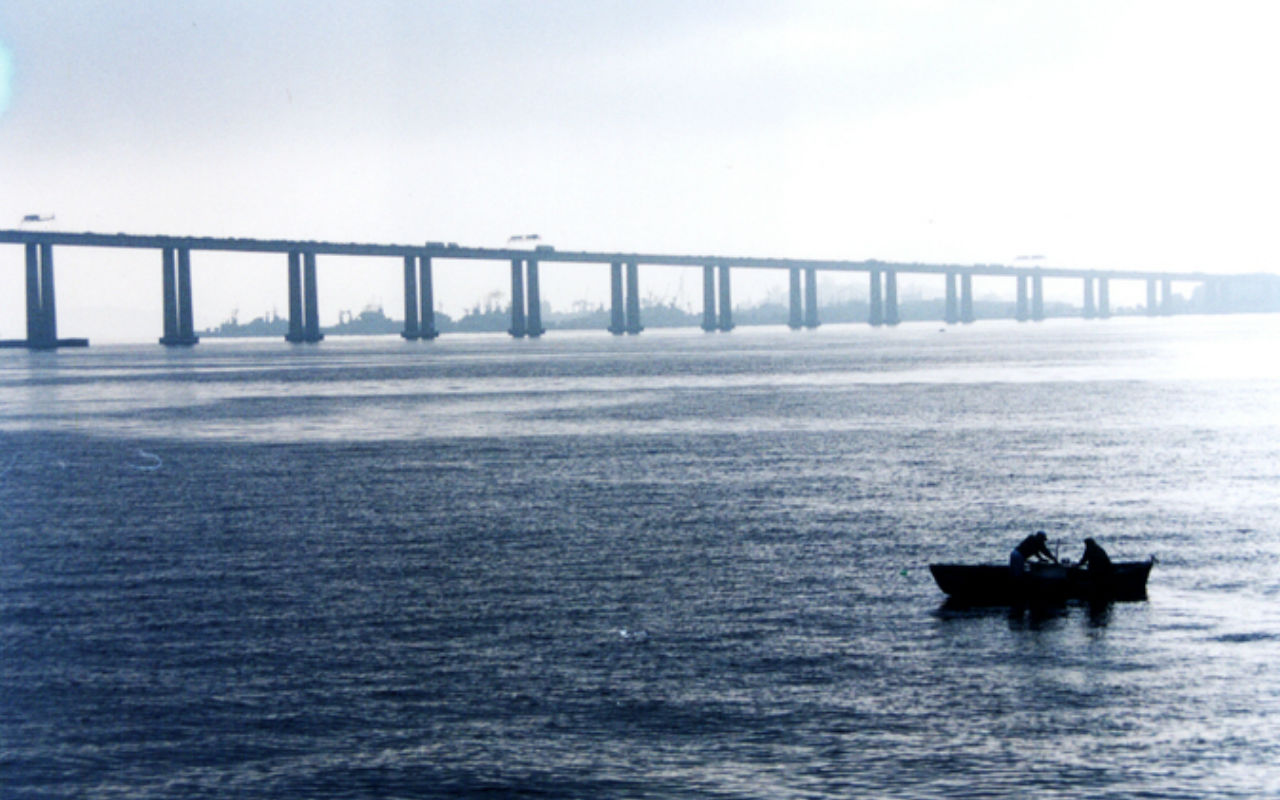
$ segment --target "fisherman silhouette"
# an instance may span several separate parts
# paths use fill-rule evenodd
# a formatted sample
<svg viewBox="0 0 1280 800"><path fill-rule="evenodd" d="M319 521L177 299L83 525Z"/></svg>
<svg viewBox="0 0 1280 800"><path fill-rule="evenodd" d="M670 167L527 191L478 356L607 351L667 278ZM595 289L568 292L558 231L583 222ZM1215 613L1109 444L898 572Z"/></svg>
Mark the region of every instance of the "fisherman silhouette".
<svg viewBox="0 0 1280 800"><path fill-rule="evenodd" d="M1084 541L1085 549L1078 566L1088 568L1091 574L1104 577L1110 576L1113 571L1113 565L1105 550L1098 545L1094 539L1087 537Z"/></svg>
<svg viewBox="0 0 1280 800"><path fill-rule="evenodd" d="M1027 570L1027 559L1034 557L1038 560L1045 560L1057 563L1057 558L1047 549L1047 534L1043 531L1039 531L1028 536L1011 551L1010 558L1010 569L1013 576L1018 579L1024 576Z"/></svg>

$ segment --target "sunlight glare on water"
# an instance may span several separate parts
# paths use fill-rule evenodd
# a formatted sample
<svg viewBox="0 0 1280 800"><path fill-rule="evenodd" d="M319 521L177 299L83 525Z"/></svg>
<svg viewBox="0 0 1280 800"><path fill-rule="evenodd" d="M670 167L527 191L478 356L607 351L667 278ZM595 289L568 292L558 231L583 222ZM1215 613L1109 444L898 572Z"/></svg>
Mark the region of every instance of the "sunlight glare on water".
<svg viewBox="0 0 1280 800"><path fill-rule="evenodd" d="M457 797L536 794L560 797L1260 797L1280 791L1280 680L1272 667L1280 655L1280 374L1269 349L1280 333L1275 316L881 328L830 326L815 331L647 332L641 337L553 333L535 342L493 337L331 340L305 348L274 342L204 342L190 350L120 345L54 353L0 352L0 780L19 797ZM930 562L1003 562L1020 537L1041 527L1064 556L1078 558L1083 536L1095 536L1119 561L1158 556L1145 602L1024 611L946 607L926 568Z"/></svg>

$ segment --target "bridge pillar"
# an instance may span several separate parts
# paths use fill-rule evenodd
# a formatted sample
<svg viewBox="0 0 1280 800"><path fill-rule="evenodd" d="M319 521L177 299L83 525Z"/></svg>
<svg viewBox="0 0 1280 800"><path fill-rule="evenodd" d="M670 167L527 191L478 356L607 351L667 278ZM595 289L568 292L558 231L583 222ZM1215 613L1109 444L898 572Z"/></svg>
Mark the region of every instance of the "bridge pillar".
<svg viewBox="0 0 1280 800"><path fill-rule="evenodd" d="M435 324L432 265L431 257L422 254L418 259L419 321L418 335L420 339L432 340L440 336Z"/></svg>
<svg viewBox="0 0 1280 800"><path fill-rule="evenodd" d="M730 267L722 264L719 268L719 331L726 332L733 330L731 294Z"/></svg>
<svg viewBox="0 0 1280 800"><path fill-rule="evenodd" d="M790 303L788 325L793 330L797 330L803 327L803 310L801 288L801 269L792 267L789 271L789 299Z"/></svg>
<svg viewBox="0 0 1280 800"><path fill-rule="evenodd" d="M1017 291L1017 296L1015 317L1017 321L1025 321L1029 318L1028 303L1028 295L1027 276L1021 274L1016 277Z"/></svg>
<svg viewBox="0 0 1280 800"><path fill-rule="evenodd" d="M960 299L961 311L961 321L966 324L971 323L975 321L972 293L972 275L968 273L961 275L960 282L961 295Z"/></svg>
<svg viewBox="0 0 1280 800"><path fill-rule="evenodd" d="M1158 313L1157 296L1157 284L1155 279L1148 279L1146 285L1146 316L1154 316Z"/></svg>
<svg viewBox="0 0 1280 800"><path fill-rule="evenodd" d="M304 309L305 321L304 340L313 344L320 341L324 338L320 330L318 315L318 293L316 263L316 254L310 250L303 254Z"/></svg>
<svg viewBox="0 0 1280 800"><path fill-rule="evenodd" d="M404 258L404 326L401 336L407 340L417 340L420 335L418 312L417 256L407 254Z"/></svg>
<svg viewBox="0 0 1280 800"><path fill-rule="evenodd" d="M626 333L631 334L639 334L643 329L640 318L640 304L638 278L638 264L634 262L626 263L626 319Z"/></svg>
<svg viewBox="0 0 1280 800"><path fill-rule="evenodd" d="M302 342L302 253L292 250L289 254L289 333L283 335L285 342Z"/></svg>
<svg viewBox="0 0 1280 800"><path fill-rule="evenodd" d="M35 242L25 244L26 290L26 309L27 337L25 341L28 347L39 347L44 337L44 317L41 287L40 246Z"/></svg>
<svg viewBox="0 0 1280 800"><path fill-rule="evenodd" d="M532 338L537 338L545 332L541 322L541 306L539 280L539 266L536 260L530 259L525 262L527 293L526 334Z"/></svg>
<svg viewBox="0 0 1280 800"><path fill-rule="evenodd" d="M162 303L164 312L163 335L158 341L165 346L190 346L198 343L198 338L194 335L190 275L190 252L188 248L167 248L162 248Z"/></svg>
<svg viewBox="0 0 1280 800"><path fill-rule="evenodd" d="M1094 319L1097 315L1094 298L1094 283L1092 277L1086 276L1083 280L1083 317L1086 319Z"/></svg>
<svg viewBox="0 0 1280 800"><path fill-rule="evenodd" d="M952 272L948 272L945 276L945 290L946 302L944 320L946 324L956 324L959 320L957 301L957 294L956 273Z"/></svg>
<svg viewBox="0 0 1280 800"><path fill-rule="evenodd" d="M1160 313L1165 316L1172 315L1173 311L1171 281L1168 277L1161 279L1161 296Z"/></svg>
<svg viewBox="0 0 1280 800"><path fill-rule="evenodd" d="M512 259L510 263L511 275L511 291L510 312L511 324L508 332L512 337L523 338L527 332L527 328L525 316L525 302L523 264L522 259Z"/></svg>
<svg viewBox="0 0 1280 800"><path fill-rule="evenodd" d="M295 343L313 343L321 341L323 337L319 329L315 252L290 251L288 255L289 307L289 330L285 337L287 341Z"/></svg>
<svg viewBox="0 0 1280 800"><path fill-rule="evenodd" d="M879 326L884 323L883 304L881 286L881 271L872 269L869 273L869 309L868 322L873 326Z"/></svg>
<svg viewBox="0 0 1280 800"><path fill-rule="evenodd" d="M816 268L805 268L805 327L811 329L819 327Z"/></svg>
<svg viewBox="0 0 1280 800"><path fill-rule="evenodd" d="M611 265L611 322L607 330L616 335L620 335L626 332L626 317L624 301L623 280L623 268L621 263L614 261ZM704 316L704 328L711 330L707 326L708 322ZM711 266L704 269L710 270ZM704 291L708 291L704 286Z"/></svg>
<svg viewBox="0 0 1280 800"><path fill-rule="evenodd" d="M25 248L26 339L0 341L0 347L9 348L48 349L70 346L86 347L89 341L83 338L65 339L58 338L57 331L52 244L43 242L27 242Z"/></svg>
<svg viewBox="0 0 1280 800"><path fill-rule="evenodd" d="M1106 277L1098 277L1098 305L1097 314L1099 318L1105 319L1110 317L1109 294L1109 279Z"/></svg>
<svg viewBox="0 0 1280 800"><path fill-rule="evenodd" d="M304 332L301 252L291 250L288 254L289 321L289 330L285 337L288 342L298 343L305 341Z"/></svg>
<svg viewBox="0 0 1280 800"><path fill-rule="evenodd" d="M1044 321L1043 287L1043 280L1041 275L1035 274L1032 278L1031 317L1033 321Z"/></svg>
<svg viewBox="0 0 1280 800"><path fill-rule="evenodd" d="M702 329L707 332L715 332L718 327L717 314L715 265L703 265L703 312Z"/></svg>
<svg viewBox="0 0 1280 800"><path fill-rule="evenodd" d="M40 257L40 291L42 315L42 323L40 331L40 347L58 347L53 266L52 245L43 243L39 247Z"/></svg>
<svg viewBox="0 0 1280 800"><path fill-rule="evenodd" d="M194 332L193 303L192 297L190 259L190 248L178 248L177 269L179 325L179 335L182 339L184 344L194 345L199 341Z"/></svg>
<svg viewBox="0 0 1280 800"><path fill-rule="evenodd" d="M176 342L178 322L174 249L165 246L162 250L162 296L163 318L163 333L159 341L162 345Z"/></svg>
<svg viewBox="0 0 1280 800"><path fill-rule="evenodd" d="M891 326L899 324L900 320L898 304L896 270L887 270L885 274L884 319L884 323Z"/></svg>

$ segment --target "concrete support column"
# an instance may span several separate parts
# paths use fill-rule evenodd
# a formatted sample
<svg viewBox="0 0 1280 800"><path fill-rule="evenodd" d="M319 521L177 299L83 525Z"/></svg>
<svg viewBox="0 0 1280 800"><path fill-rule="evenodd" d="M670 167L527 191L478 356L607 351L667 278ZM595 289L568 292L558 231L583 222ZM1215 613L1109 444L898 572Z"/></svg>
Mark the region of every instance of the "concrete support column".
<svg viewBox="0 0 1280 800"><path fill-rule="evenodd" d="M1094 284L1092 276L1083 278L1083 317L1086 319L1094 319L1097 315L1094 298Z"/></svg>
<svg viewBox="0 0 1280 800"><path fill-rule="evenodd" d="M1015 316L1017 321L1025 321L1029 318L1028 303L1028 296L1027 275L1018 275L1016 279L1017 289L1016 311Z"/></svg>
<svg viewBox="0 0 1280 800"><path fill-rule="evenodd" d="M885 277L884 316L884 323L888 325L897 325L900 321L898 305L896 271L892 270L886 270Z"/></svg>
<svg viewBox="0 0 1280 800"><path fill-rule="evenodd" d="M311 343L319 342L324 338L320 330L318 315L318 292L316 266L316 254L312 252L304 252L303 257L304 318L305 322L304 340Z"/></svg>
<svg viewBox="0 0 1280 800"><path fill-rule="evenodd" d="M289 330L285 337L287 341L297 343L306 342L315 343L323 339L320 329L318 315L318 295L315 252L290 251L288 255L289 311Z"/></svg>
<svg viewBox="0 0 1280 800"><path fill-rule="evenodd" d="M190 248L162 248L162 282L163 334L159 342L167 346L188 346L196 344L198 340L194 333L190 271Z"/></svg>
<svg viewBox="0 0 1280 800"><path fill-rule="evenodd" d="M626 318L624 302L623 279L623 268L621 263L614 261L611 265L611 322L608 330L615 335L620 335L626 332ZM704 329L707 324L704 318Z"/></svg>
<svg viewBox="0 0 1280 800"><path fill-rule="evenodd" d="M41 287L40 257L39 246L36 242L25 244L26 270L26 308L27 336L26 341L29 346L35 346L41 340L44 323Z"/></svg>
<svg viewBox="0 0 1280 800"><path fill-rule="evenodd" d="M56 316L56 306L54 286L52 244L47 243L41 243L39 247L40 253L40 290L42 314L42 320L40 346L45 347L58 347Z"/></svg>
<svg viewBox="0 0 1280 800"><path fill-rule="evenodd" d="M1160 313L1167 316L1173 313L1171 281L1168 277L1161 280L1161 300Z"/></svg>
<svg viewBox="0 0 1280 800"><path fill-rule="evenodd" d="M190 248L179 248L177 252L177 282L178 304L178 332L183 344L193 345L199 341L194 332L193 302L191 281Z"/></svg>
<svg viewBox="0 0 1280 800"><path fill-rule="evenodd" d="M805 280L805 327L812 329L819 326L817 292L816 268L806 268L804 276Z"/></svg>
<svg viewBox="0 0 1280 800"><path fill-rule="evenodd" d="M433 279L431 257L423 255L418 258L419 321L419 339L433 340L438 337L439 333L435 325Z"/></svg>
<svg viewBox="0 0 1280 800"><path fill-rule="evenodd" d="M1157 294L1157 284L1155 279L1148 279L1146 285L1146 316L1154 316L1158 313Z"/></svg>
<svg viewBox="0 0 1280 800"><path fill-rule="evenodd" d="M88 346L88 339L59 339L57 333L55 294L54 290L52 245L48 243L25 243L26 339L0 341L0 347L8 348L49 349L66 346Z"/></svg>
<svg viewBox="0 0 1280 800"><path fill-rule="evenodd" d="M51 349L61 346L87 346L87 339L59 340L57 334L56 307L54 287L52 245L47 243L27 243L25 247L27 335L26 340L14 340L2 342L0 346L11 347L26 347L32 349Z"/></svg>
<svg viewBox="0 0 1280 800"><path fill-rule="evenodd" d="M881 287L881 273L877 270L870 270L869 275L869 309L868 322L873 326L878 326L884 323L882 294Z"/></svg>
<svg viewBox="0 0 1280 800"><path fill-rule="evenodd" d="M1044 318L1043 295L1043 280L1041 275L1037 274L1032 277L1031 317L1035 321L1042 321Z"/></svg>
<svg viewBox="0 0 1280 800"><path fill-rule="evenodd" d="M799 330L803 325L803 311L801 289L801 274L799 268L790 268L789 273L789 297L790 305L788 325L792 330Z"/></svg>
<svg viewBox="0 0 1280 800"><path fill-rule="evenodd" d="M527 324L526 334L534 339L540 336L545 332L541 322L541 306L539 282L539 266L536 260L530 259L525 261L527 297L527 312L526 316Z"/></svg>
<svg viewBox="0 0 1280 800"><path fill-rule="evenodd" d="M1098 282L1098 307L1097 312L1099 318L1110 318L1109 295L1109 279L1106 277L1099 277Z"/></svg>
<svg viewBox="0 0 1280 800"><path fill-rule="evenodd" d="M301 253L296 251L290 251L288 255L289 322L289 330L285 337L288 342L299 343L304 341L303 299Z"/></svg>
<svg viewBox="0 0 1280 800"><path fill-rule="evenodd" d="M944 320L946 324L956 324L959 320L958 308L957 301L957 285L956 281L957 277L954 272L948 272L945 276L945 294L946 300Z"/></svg>
<svg viewBox="0 0 1280 800"><path fill-rule="evenodd" d="M420 334L418 312L417 257L412 255L406 255L403 260L404 272L403 276L404 286L404 327L401 334L405 340L418 340Z"/></svg>
<svg viewBox="0 0 1280 800"><path fill-rule="evenodd" d="M163 334L159 341L163 344L171 344L176 342L178 338L178 319L175 262L175 250L166 246L162 251L162 296L163 318Z"/></svg>
<svg viewBox="0 0 1280 800"><path fill-rule="evenodd" d="M719 265L719 330L723 332L731 331L733 327L731 294L730 269L727 265Z"/></svg>
<svg viewBox="0 0 1280 800"><path fill-rule="evenodd" d="M639 334L643 329L640 318L640 303L638 283L638 265L634 262L626 264L626 330L628 334Z"/></svg>
<svg viewBox="0 0 1280 800"><path fill-rule="evenodd" d="M967 324L975 321L972 292L972 275L968 273L961 275L960 281L961 295L960 300L961 310L961 321Z"/></svg>
<svg viewBox="0 0 1280 800"><path fill-rule="evenodd" d="M20 344L33 349L47 349L55 346L48 335L48 322L46 318L46 294L43 284L47 273L43 268L43 246L36 243L26 243L25 248L26 284L26 309L27 337Z"/></svg>
<svg viewBox="0 0 1280 800"><path fill-rule="evenodd" d="M707 332L715 332L718 327L717 312L715 267L711 265L704 265L703 270L703 310L702 329Z"/></svg>
<svg viewBox="0 0 1280 800"><path fill-rule="evenodd" d="M511 259L511 292L510 311L511 325L508 332L512 337L523 338L527 332L525 313L525 303L523 265L522 259Z"/></svg>

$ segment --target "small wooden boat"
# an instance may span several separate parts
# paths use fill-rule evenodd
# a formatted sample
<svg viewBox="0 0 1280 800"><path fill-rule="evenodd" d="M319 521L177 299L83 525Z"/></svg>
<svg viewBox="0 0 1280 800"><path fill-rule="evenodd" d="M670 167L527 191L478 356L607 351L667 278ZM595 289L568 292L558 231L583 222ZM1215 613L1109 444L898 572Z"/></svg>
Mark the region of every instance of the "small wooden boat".
<svg viewBox="0 0 1280 800"><path fill-rule="evenodd" d="M1021 578L1015 578L1007 565L990 565L930 564L930 570L939 587L953 601L975 605L1009 605L1025 603L1050 603L1078 599L1100 601L1133 601L1146 599L1146 582L1154 562L1154 558L1145 561L1135 562L1114 562L1110 575L1100 575L1088 569L1051 564L1030 564L1028 572Z"/></svg>

